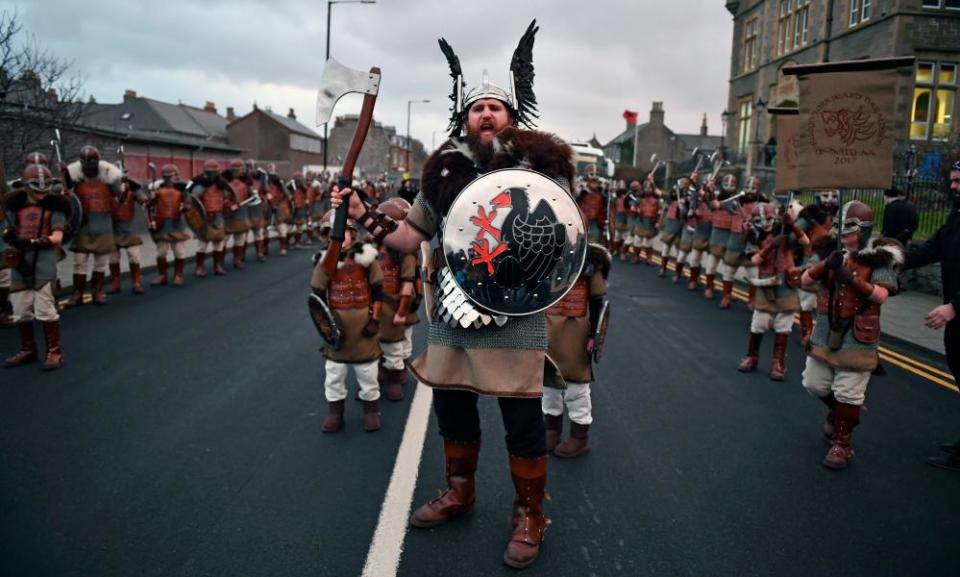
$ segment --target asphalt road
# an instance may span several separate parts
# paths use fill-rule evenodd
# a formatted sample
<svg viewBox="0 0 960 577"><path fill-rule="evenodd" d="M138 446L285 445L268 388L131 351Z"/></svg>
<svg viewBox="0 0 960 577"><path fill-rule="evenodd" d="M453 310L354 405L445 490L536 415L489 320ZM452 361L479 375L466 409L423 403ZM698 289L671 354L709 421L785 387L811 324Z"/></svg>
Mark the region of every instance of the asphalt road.
<svg viewBox="0 0 960 577"><path fill-rule="evenodd" d="M411 404L382 402L384 428L374 435L362 432L360 404L348 402L346 430L334 436L319 431L325 408L318 340L304 309L310 266L308 251L294 251L225 278L189 279L185 288L151 289L146 296L117 295L106 308L85 307L64 313L64 347L68 366L46 375L35 366L0 372L0 576L185 575L353 576L362 572ZM960 567L960 476L925 466L934 444L960 434L960 401L955 393L893 366L868 389L867 411L854 439L857 455L850 469L833 473L818 464L827 448L819 433L824 408L799 385L803 356L798 342L791 343L788 382L778 384L766 378L772 339L764 343L761 371L744 377L734 369L746 345L749 316L742 306L726 312L657 276L653 268L617 265L610 280L615 320L594 393L593 451L580 460L551 462L548 513L553 519L539 563L525 574L559 576L656 575L946 575ZM502 427L494 400L481 402L485 437L478 477L479 501L473 514L444 527L407 533L398 575L482 576L514 574L500 560L509 532L510 487ZM443 484L441 443L431 416L412 504L430 499ZM0 351L16 349L16 331L1 332Z"/></svg>

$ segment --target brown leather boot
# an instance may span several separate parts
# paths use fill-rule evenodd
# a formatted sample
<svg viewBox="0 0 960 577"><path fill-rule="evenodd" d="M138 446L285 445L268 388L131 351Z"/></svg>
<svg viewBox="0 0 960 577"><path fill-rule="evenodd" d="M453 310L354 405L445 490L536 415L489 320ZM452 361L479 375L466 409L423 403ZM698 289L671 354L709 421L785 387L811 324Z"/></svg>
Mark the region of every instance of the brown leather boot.
<svg viewBox="0 0 960 577"><path fill-rule="evenodd" d="M110 287L107 291L107 294L116 294L120 292L121 288L121 268L119 263L109 263L110 278Z"/></svg>
<svg viewBox="0 0 960 577"><path fill-rule="evenodd" d="M225 268L225 250L214 251L214 276L224 276L227 274Z"/></svg>
<svg viewBox="0 0 960 577"><path fill-rule="evenodd" d="M199 278L203 278L206 276L205 265L205 261L206 253L202 252L197 252L195 255L195 261L196 265L195 272L195 276Z"/></svg>
<svg viewBox="0 0 960 577"><path fill-rule="evenodd" d="M174 264L174 277L173 286L177 287L181 287L184 282L184 277L185 259L175 259Z"/></svg>
<svg viewBox="0 0 960 577"><path fill-rule="evenodd" d="M756 285L750 284L748 288L748 297L747 308L749 311L753 311L755 307L755 300L757 289Z"/></svg>
<svg viewBox="0 0 960 577"><path fill-rule="evenodd" d="M233 264L235 269L240 270L245 268L243 261L243 254L245 250L245 246L236 246L236 244L233 248Z"/></svg>
<svg viewBox="0 0 960 577"><path fill-rule="evenodd" d="M344 419L343 419L345 403L342 399L341 401L328 402L328 414L325 418L322 425L322 432L327 433L331 433L336 432L342 429Z"/></svg>
<svg viewBox="0 0 960 577"><path fill-rule="evenodd" d="M480 441L462 443L444 439L443 443L446 467L446 477L448 488L436 498L421 506L413 512L408 521L413 527L424 528L433 527L470 512L474 506L476 500L475 491L475 477L480 451Z"/></svg>
<svg viewBox="0 0 960 577"><path fill-rule="evenodd" d="M647 247L643 250L646 250L646 256L645 260L647 265L652 266L655 264L653 258L654 258L653 247Z"/></svg>
<svg viewBox="0 0 960 577"><path fill-rule="evenodd" d="M403 385L405 381L405 369L384 369L385 375L385 381L387 392L387 398L392 401L399 401L404 398Z"/></svg>
<svg viewBox="0 0 960 577"><path fill-rule="evenodd" d="M255 241L256 251L256 262L265 262L265 251L264 247L265 241L261 239Z"/></svg>
<svg viewBox="0 0 960 577"><path fill-rule="evenodd" d="M41 323L44 334L47 347L47 353L45 361L41 368L42 371L50 371L58 369L64 365L64 359L60 342L60 321L46 321Z"/></svg>
<svg viewBox="0 0 960 577"><path fill-rule="evenodd" d="M715 275L711 274L707 274L705 278L706 280L705 288L704 293L704 298L708 300L712 300L714 296L714 290Z"/></svg>
<svg viewBox="0 0 960 577"><path fill-rule="evenodd" d="M167 276L168 262L165 257L157 257L157 277L151 281L151 286L165 286L167 283Z"/></svg>
<svg viewBox="0 0 960 577"><path fill-rule="evenodd" d="M774 337L774 343L773 356L771 362L771 368L770 379L777 381L781 381L785 380L785 371L786 373L785 362L786 352L788 343L789 333L776 333Z"/></svg>
<svg viewBox="0 0 960 577"><path fill-rule="evenodd" d="M373 400L371 401L363 401L363 424L365 432L373 432L379 430L381 427L381 423L379 415L378 400Z"/></svg>
<svg viewBox="0 0 960 577"><path fill-rule="evenodd" d="M84 294L86 282L86 276L82 274L73 274L73 284L71 297L66 304L67 308L82 306L84 303Z"/></svg>
<svg viewBox="0 0 960 577"><path fill-rule="evenodd" d="M32 321L16 323L19 332L21 343L21 347L19 351L13 355L4 360L4 368L13 368L36 361L38 357L37 346Z"/></svg>
<svg viewBox="0 0 960 577"><path fill-rule="evenodd" d="M660 267L657 274L658 277L663 278L666 276L668 263L668 258L661 255L661 262Z"/></svg>
<svg viewBox="0 0 960 577"><path fill-rule="evenodd" d="M689 282L687 287L689 291L693 291L697 290L699 283L699 278L701 270L701 267L692 267L690 270L690 277Z"/></svg>
<svg viewBox="0 0 960 577"><path fill-rule="evenodd" d="M829 409L828 413L822 426L822 432L825 438L829 441L832 437L835 431L835 421L837 402L836 398L833 392L823 397L818 397Z"/></svg>
<svg viewBox="0 0 960 577"><path fill-rule="evenodd" d="M729 309L731 305L732 301L732 297L733 281L722 281L722 297L718 307L721 309Z"/></svg>
<svg viewBox="0 0 960 577"><path fill-rule="evenodd" d="M546 433L547 452L553 452L556 447L559 444L562 433L563 415L555 415L545 414L544 418Z"/></svg>
<svg viewBox="0 0 960 577"><path fill-rule="evenodd" d="M284 236L279 238L280 250L280 256L286 256L288 252L289 242L289 236Z"/></svg>
<svg viewBox="0 0 960 577"><path fill-rule="evenodd" d="M130 268L132 283L132 288L133 294L138 295L144 294L142 283L142 270L139 263L130 263Z"/></svg>
<svg viewBox="0 0 960 577"><path fill-rule="evenodd" d="M630 261L631 264L638 264L641 259L640 249L631 246L630 251L631 256Z"/></svg>
<svg viewBox="0 0 960 577"><path fill-rule="evenodd" d="M801 311L799 314L799 323L801 331L801 342L805 348L812 333L814 324L813 321L813 313L810 311Z"/></svg>
<svg viewBox="0 0 960 577"><path fill-rule="evenodd" d="M675 266L675 275L673 279L673 284L681 284L683 277L684 263L677 262Z"/></svg>
<svg viewBox="0 0 960 577"><path fill-rule="evenodd" d="M513 506L513 534L504 554L503 560L508 566L519 569L525 568L533 564L538 556L545 532L550 520L544 515L543 500L545 492L547 468L547 456L527 459L510 455L511 476L516 490L516 496Z"/></svg>
<svg viewBox="0 0 960 577"><path fill-rule="evenodd" d="M860 406L847 404L838 402L835 411L835 429L831 441L831 445L822 463L825 467L837 470L846 468L854 455L854 451L851 445L852 432L859 422Z"/></svg>
<svg viewBox="0 0 960 577"><path fill-rule="evenodd" d="M572 458L580 456L590 450L589 437L589 425L583 425L571 422L571 432L569 437L555 448L554 453L557 457L566 458Z"/></svg>
<svg viewBox="0 0 960 577"><path fill-rule="evenodd" d="M104 292L105 274L104 272L94 272L92 275L92 282L93 304L95 305L102 306L107 304L106 296Z"/></svg>
<svg viewBox="0 0 960 577"><path fill-rule="evenodd" d="M762 341L763 333L752 333L751 331L748 346L748 350L747 355L742 358L738 367L737 370L744 373L754 371L757 367L759 359L759 348Z"/></svg>

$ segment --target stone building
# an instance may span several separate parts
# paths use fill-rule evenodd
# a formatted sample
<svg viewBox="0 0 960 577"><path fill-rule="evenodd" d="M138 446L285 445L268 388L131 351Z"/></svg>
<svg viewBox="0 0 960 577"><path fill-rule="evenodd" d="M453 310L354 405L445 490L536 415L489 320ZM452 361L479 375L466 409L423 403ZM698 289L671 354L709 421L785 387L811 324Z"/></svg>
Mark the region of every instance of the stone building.
<svg viewBox="0 0 960 577"><path fill-rule="evenodd" d="M233 117L232 110L228 110L228 119L229 123L226 127L229 142L246 150L248 154L264 163L275 163L279 175L284 178L307 167L323 166L323 140L321 136L298 121L294 109L290 108L286 116L279 115L268 109L261 109L255 103L253 109L250 113L238 118Z"/></svg>
<svg viewBox="0 0 960 577"><path fill-rule="evenodd" d="M958 75L960 63L960 0L727 0L725 5L734 18L733 45L727 111L726 137L732 156L752 165L761 164L763 145L776 136L776 118L764 113L768 106L796 106L798 102L798 85L795 77L781 75L781 69L787 65L916 55L917 62L912 70L903 70L899 75L896 90L898 120L895 125L901 147L914 143L920 150L944 148L947 143L956 141L959 125L956 119Z"/></svg>
<svg viewBox="0 0 960 577"><path fill-rule="evenodd" d="M395 127L385 125L373 120L357 163L357 169L363 176L385 176L389 182L398 182L404 172L409 172L415 180L419 179L427 154L422 143L415 139L411 139L409 148L406 137L398 134ZM334 170L338 168L349 149L360 116L356 114L347 114L336 118L329 134L330 150L327 162ZM408 149L411 166L407 166Z"/></svg>

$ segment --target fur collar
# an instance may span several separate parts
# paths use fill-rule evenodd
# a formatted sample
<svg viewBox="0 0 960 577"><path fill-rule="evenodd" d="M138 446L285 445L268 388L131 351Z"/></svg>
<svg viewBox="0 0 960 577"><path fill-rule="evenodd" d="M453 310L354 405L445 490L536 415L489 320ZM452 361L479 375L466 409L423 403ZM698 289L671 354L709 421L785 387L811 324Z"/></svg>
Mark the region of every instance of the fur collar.
<svg viewBox="0 0 960 577"><path fill-rule="evenodd" d="M102 160L99 163L99 179L109 186L119 182L123 176L118 166ZM72 180L79 182L86 180L86 177L82 171L81 161L77 160L68 165L68 171Z"/></svg>
<svg viewBox="0 0 960 577"><path fill-rule="evenodd" d="M369 268L372 263L377 260L378 254L378 250L372 244L366 243L360 243L359 248L356 244L347 254L341 253L341 257L337 265L338 270L343 268L346 256L351 256L356 263L364 268ZM322 262L328 249L325 249L315 255L314 261L316 265Z"/></svg>
<svg viewBox="0 0 960 577"><path fill-rule="evenodd" d="M905 252L903 246L894 239L877 237L870 240L866 248L856 253L853 257L858 263L874 268L889 266L894 267L900 267L905 261ZM812 245L814 252L823 260L837 247L837 238L834 233L815 240Z"/></svg>
<svg viewBox="0 0 960 577"><path fill-rule="evenodd" d="M502 130L489 145L482 145L475 137L458 137L449 139L432 154L424 166L422 194L439 216L444 216L455 198L464 187L481 174L503 168L529 168L557 180L565 180L568 185L573 182L575 171L572 148L556 136L545 132L512 128Z"/></svg>

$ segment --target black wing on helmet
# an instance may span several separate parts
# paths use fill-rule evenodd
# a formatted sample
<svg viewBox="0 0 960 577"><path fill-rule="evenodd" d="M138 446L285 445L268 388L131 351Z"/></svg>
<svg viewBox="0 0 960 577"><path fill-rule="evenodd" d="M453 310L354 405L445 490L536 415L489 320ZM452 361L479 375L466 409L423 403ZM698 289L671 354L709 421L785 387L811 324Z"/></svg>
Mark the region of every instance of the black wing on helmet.
<svg viewBox="0 0 960 577"><path fill-rule="evenodd" d="M512 77L514 96L516 102L517 122L531 128L536 126L535 118L539 118L536 96L532 88L535 74L533 63L533 47L536 33L539 29L534 19L520 40L512 58L510 69Z"/></svg>
<svg viewBox="0 0 960 577"><path fill-rule="evenodd" d="M444 38L440 38L438 42L443 53L447 60L452 80L452 91L449 97L452 102L450 123L448 129L453 137L458 135L462 125L462 112L460 108L462 100L462 93L464 86L462 71L459 59L450 45Z"/></svg>

